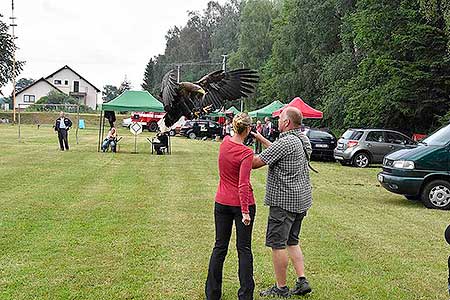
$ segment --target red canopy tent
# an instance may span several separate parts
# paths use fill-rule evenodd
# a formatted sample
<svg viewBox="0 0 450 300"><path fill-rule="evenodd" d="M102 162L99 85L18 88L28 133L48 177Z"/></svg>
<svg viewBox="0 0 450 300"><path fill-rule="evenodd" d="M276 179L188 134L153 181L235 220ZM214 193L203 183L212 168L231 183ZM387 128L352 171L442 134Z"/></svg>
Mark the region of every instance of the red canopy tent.
<svg viewBox="0 0 450 300"><path fill-rule="evenodd" d="M322 112L315 109L306 104L301 98L297 97L296 97L288 104L282 108L274 112L273 112L272 116L274 117L278 117L284 108L289 107L295 107L301 111L304 118L314 118L319 119L323 118L323 114Z"/></svg>

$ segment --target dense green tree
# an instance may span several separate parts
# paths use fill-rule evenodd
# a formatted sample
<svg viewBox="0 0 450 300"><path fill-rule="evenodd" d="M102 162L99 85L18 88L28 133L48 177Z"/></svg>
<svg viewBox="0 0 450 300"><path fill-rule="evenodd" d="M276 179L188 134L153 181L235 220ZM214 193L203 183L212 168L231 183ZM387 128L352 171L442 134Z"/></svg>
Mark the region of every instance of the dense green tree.
<svg viewBox="0 0 450 300"><path fill-rule="evenodd" d="M104 103L108 102L119 96L120 94L119 88L115 86L111 85L105 85L103 88L102 94L102 98Z"/></svg>
<svg viewBox="0 0 450 300"><path fill-rule="evenodd" d="M439 119L450 107L449 97L450 91L449 77L450 71L450 63L446 49L448 42L448 37L445 33L443 24L435 23L429 23L420 12L418 1L389 1L361 0L358 4L358 10L350 17L350 22L354 31L354 41L358 54L358 74L347 83L346 90L346 95L348 99L345 122L346 126L372 126L398 129L408 133L419 131L423 132L437 125Z"/></svg>
<svg viewBox="0 0 450 300"><path fill-rule="evenodd" d="M329 55L333 54L341 48L339 37L341 21L341 16L337 13L338 5L338 0L327 0L318 2L313 0L285 0L280 16L274 22L274 27L272 33L273 44L271 56L263 71L262 93L267 100L276 99L287 102L296 96L300 96L310 104L316 105L324 89L321 79L321 72Z"/></svg>
<svg viewBox="0 0 450 300"><path fill-rule="evenodd" d="M20 78L16 83L16 93L28 86L32 84L35 80L31 78Z"/></svg>
<svg viewBox="0 0 450 300"><path fill-rule="evenodd" d="M119 95L126 91L131 90L132 86L131 83L132 82L128 80L126 76L125 77L124 79L118 88L118 93Z"/></svg>
<svg viewBox="0 0 450 300"><path fill-rule="evenodd" d="M7 83L12 80L13 74L13 70L14 60L13 56L14 52L17 48L14 41L12 37L8 32L9 28L7 24L2 21L3 15L0 14L0 88ZM17 60L15 70L15 77L19 74L22 69L24 62Z"/></svg>
<svg viewBox="0 0 450 300"><path fill-rule="evenodd" d="M325 119L313 123L318 126L327 126L341 131L348 127L382 127L398 129L406 133L428 131L449 120L450 69L449 56L450 0L248 0L244 1L230 0L222 4L212 0L202 12L189 12L187 24L169 29L166 38L166 48L164 53L153 58L152 75L153 80L146 81L148 90L158 91L162 76L170 69L180 65L181 79L196 80L203 74L219 67L222 54L229 54L229 68L249 67L260 70L261 79L255 95L246 109L262 106L274 100L288 101L298 95L306 102L323 110ZM231 104L239 106L239 100Z"/></svg>
<svg viewBox="0 0 450 300"><path fill-rule="evenodd" d="M155 63L153 59L154 58L151 58L147 65L145 70L143 82L141 86L142 88L152 94L153 92L154 87L155 83L155 77L154 79L155 72L154 67L155 69Z"/></svg>

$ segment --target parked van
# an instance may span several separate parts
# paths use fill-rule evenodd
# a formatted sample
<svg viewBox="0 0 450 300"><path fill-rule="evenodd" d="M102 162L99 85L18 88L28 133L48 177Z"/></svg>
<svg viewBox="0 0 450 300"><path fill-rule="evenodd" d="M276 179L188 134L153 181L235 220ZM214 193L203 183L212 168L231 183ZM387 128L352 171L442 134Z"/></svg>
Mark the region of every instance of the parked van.
<svg viewBox="0 0 450 300"><path fill-rule="evenodd" d="M407 199L414 200L421 200L424 205L429 208L442 209L446 210L450 209L450 125L447 125L419 143L418 147L411 149L406 149L397 151L386 156L383 162L383 171L378 174L378 180L382 186L391 192L404 195Z"/></svg>

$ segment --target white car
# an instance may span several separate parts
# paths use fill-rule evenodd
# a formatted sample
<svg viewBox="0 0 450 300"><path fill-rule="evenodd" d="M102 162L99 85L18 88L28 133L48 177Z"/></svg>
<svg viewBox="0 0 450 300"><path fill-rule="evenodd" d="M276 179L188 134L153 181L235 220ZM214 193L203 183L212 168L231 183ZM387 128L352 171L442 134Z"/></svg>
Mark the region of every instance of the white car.
<svg viewBox="0 0 450 300"><path fill-rule="evenodd" d="M123 119L122 124L123 127L129 128L133 122L132 121L131 117L129 118ZM139 123L144 129L144 126L147 126L147 123L145 122L139 122Z"/></svg>

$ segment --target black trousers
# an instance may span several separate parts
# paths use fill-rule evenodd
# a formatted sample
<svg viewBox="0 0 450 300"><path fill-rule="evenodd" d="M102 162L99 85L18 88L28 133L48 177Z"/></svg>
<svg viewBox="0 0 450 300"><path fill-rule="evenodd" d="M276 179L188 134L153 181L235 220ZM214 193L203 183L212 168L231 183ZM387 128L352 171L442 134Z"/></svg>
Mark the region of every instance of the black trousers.
<svg viewBox="0 0 450 300"><path fill-rule="evenodd" d="M65 129L58 129L58 136L60 147L61 150L64 151L64 145L66 150L69 150L68 139L68 131Z"/></svg>
<svg viewBox="0 0 450 300"><path fill-rule="evenodd" d="M238 254L239 266L238 272L239 274L240 288L238 292L238 299L243 300L248 300L253 299L253 294L255 285L253 277L253 258L251 248L252 229L256 210L255 204L249 207L249 213L251 217L251 223L247 226L242 223L242 215L240 207L226 206L215 202L214 218L215 216L215 245L210 260L207 279L205 289L206 299L211 300L217 300L221 299L223 270L223 266L227 253L232 231L234 221L236 228L236 246Z"/></svg>

